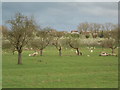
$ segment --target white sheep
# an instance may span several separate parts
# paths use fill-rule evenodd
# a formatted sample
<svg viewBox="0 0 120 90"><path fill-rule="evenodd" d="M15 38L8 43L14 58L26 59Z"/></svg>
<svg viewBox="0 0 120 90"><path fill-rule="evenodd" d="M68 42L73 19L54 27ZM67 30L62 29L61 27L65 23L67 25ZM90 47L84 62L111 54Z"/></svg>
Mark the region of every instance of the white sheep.
<svg viewBox="0 0 120 90"><path fill-rule="evenodd" d="M38 55L38 52L34 52L34 53L28 55L30 56L34 56Z"/></svg>

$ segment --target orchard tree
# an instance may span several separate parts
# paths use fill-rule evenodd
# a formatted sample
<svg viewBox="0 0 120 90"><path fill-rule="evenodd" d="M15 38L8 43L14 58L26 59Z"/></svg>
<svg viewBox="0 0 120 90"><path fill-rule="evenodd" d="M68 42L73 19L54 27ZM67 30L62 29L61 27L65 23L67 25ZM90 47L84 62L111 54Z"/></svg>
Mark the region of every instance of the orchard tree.
<svg viewBox="0 0 120 90"><path fill-rule="evenodd" d="M38 38L33 40L32 42L31 40L31 47L35 50L39 50L40 56L44 55L43 54L43 50L49 45L49 39L47 38L38 37Z"/></svg>
<svg viewBox="0 0 120 90"><path fill-rule="evenodd" d="M52 46L53 44L59 52L59 56L62 56L62 47L65 46L66 42L66 39L64 37L58 38L55 37L52 42Z"/></svg>
<svg viewBox="0 0 120 90"><path fill-rule="evenodd" d="M62 56L62 48L64 40L64 37L65 33L61 31L62 32L58 31L60 32L57 31L50 34L53 36L52 45L54 45L59 52L59 56Z"/></svg>
<svg viewBox="0 0 120 90"><path fill-rule="evenodd" d="M112 38L109 39L107 38L101 41L103 42L101 43L103 46L111 49L112 54L114 54L114 50L117 48L118 44L118 42L116 42L116 40Z"/></svg>
<svg viewBox="0 0 120 90"><path fill-rule="evenodd" d="M43 55L43 51L49 44L51 40L51 36L49 34L48 30L43 30L45 29L37 31L36 36L32 42L31 40L31 46L34 50L35 49L39 50L41 57Z"/></svg>
<svg viewBox="0 0 120 90"><path fill-rule="evenodd" d="M81 39L79 38L73 38L69 37L65 40L67 40L66 44L68 44L68 46L76 50L77 54L78 55L82 55L82 52L80 52L80 47L81 47L83 43Z"/></svg>
<svg viewBox="0 0 120 90"><path fill-rule="evenodd" d="M52 45L54 45L59 52L59 56L62 56L62 48L61 39L57 38L54 38L53 42L52 40Z"/></svg>
<svg viewBox="0 0 120 90"><path fill-rule="evenodd" d="M7 33L7 38L10 42L13 47L17 50L18 54L18 64L22 64L22 54L23 48L33 37L33 31L36 30L37 27L33 19L32 18L28 18L28 17L21 14L22 13L17 13L14 18L11 18L13 19L7 21L7 22L10 26L10 29Z"/></svg>
<svg viewBox="0 0 120 90"><path fill-rule="evenodd" d="M99 40L99 38L95 39L94 38L90 38L88 39L82 39L84 45L90 48L88 49L92 48L90 47L96 48L94 47L99 45L100 38Z"/></svg>

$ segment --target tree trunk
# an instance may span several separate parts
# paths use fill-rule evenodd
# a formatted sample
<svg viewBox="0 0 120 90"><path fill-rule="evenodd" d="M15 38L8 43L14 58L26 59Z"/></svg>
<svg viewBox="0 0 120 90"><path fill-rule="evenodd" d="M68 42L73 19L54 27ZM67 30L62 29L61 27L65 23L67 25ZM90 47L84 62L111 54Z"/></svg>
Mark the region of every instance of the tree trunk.
<svg viewBox="0 0 120 90"><path fill-rule="evenodd" d="M43 50L41 48L40 52L40 56L44 55L43 54Z"/></svg>
<svg viewBox="0 0 120 90"><path fill-rule="evenodd" d="M114 48L110 48L112 49L112 56L114 53Z"/></svg>
<svg viewBox="0 0 120 90"><path fill-rule="evenodd" d="M14 52L13 50L13 54L14 56Z"/></svg>
<svg viewBox="0 0 120 90"><path fill-rule="evenodd" d="M61 51L62 49L60 47L59 52L59 56L62 56L62 52Z"/></svg>
<svg viewBox="0 0 120 90"><path fill-rule="evenodd" d="M77 55L82 55L82 51L81 53L77 47L76 52L77 50Z"/></svg>
<svg viewBox="0 0 120 90"><path fill-rule="evenodd" d="M82 52L80 52L80 55L82 55Z"/></svg>
<svg viewBox="0 0 120 90"><path fill-rule="evenodd" d="M22 52L18 52L18 64L22 64Z"/></svg>
<svg viewBox="0 0 120 90"><path fill-rule="evenodd" d="M76 52L77 50L77 55L80 55L79 49L77 47Z"/></svg>

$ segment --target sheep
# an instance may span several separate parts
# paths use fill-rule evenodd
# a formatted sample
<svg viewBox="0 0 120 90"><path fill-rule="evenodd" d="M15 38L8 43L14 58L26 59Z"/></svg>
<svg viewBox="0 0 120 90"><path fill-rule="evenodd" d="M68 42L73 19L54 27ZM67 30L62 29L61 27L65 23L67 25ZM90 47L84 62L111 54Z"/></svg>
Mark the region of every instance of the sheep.
<svg viewBox="0 0 120 90"><path fill-rule="evenodd" d="M38 52L34 52L34 53L28 55L30 56L34 56L38 55Z"/></svg>
<svg viewBox="0 0 120 90"><path fill-rule="evenodd" d="M91 55L86 55L89 57Z"/></svg>
<svg viewBox="0 0 120 90"><path fill-rule="evenodd" d="M90 52L93 52L93 50L90 50Z"/></svg>

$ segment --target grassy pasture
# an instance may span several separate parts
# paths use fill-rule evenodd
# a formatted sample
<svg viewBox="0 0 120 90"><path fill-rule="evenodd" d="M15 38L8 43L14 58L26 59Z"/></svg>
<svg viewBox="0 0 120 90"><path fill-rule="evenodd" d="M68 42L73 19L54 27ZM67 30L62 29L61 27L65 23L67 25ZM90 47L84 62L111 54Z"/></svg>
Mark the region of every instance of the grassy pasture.
<svg viewBox="0 0 120 90"><path fill-rule="evenodd" d="M28 54L32 53L34 51L24 51L23 54L23 65L17 65L17 53L14 54L16 55L12 55L12 53L3 51L2 57L3 59L3 63L2 68L3 66L3 73L2 71L3 76L3 80L2 85L3 83L3 88L117 88L118 86L118 57L112 56L99 56L99 53L103 50L100 48L96 48L92 54L87 48L82 48L81 51L83 52L83 56L79 56L75 55L75 51L71 49L63 50L63 56L58 56L58 51L53 47L47 47L44 51L42 56L29 57ZM109 52L112 52L108 49L105 49L104 51ZM89 57L86 55L90 55Z"/></svg>

